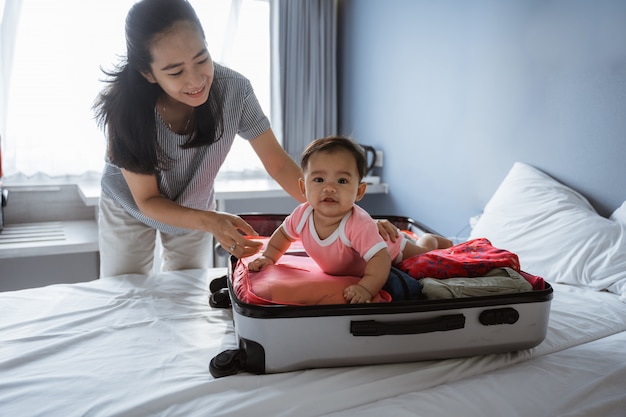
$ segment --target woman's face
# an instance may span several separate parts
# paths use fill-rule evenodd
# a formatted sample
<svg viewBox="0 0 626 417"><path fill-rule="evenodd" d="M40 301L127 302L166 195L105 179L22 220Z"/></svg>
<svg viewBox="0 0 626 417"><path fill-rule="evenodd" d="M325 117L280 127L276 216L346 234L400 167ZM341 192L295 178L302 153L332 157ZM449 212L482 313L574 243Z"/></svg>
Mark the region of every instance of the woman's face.
<svg viewBox="0 0 626 417"><path fill-rule="evenodd" d="M172 28L165 33L156 36L150 48L152 57L151 72L142 74L149 82L156 83L161 87L168 96L177 101L193 107L199 106L206 102L213 81L214 69L212 60L201 34L191 22L181 21L174 24Z"/></svg>

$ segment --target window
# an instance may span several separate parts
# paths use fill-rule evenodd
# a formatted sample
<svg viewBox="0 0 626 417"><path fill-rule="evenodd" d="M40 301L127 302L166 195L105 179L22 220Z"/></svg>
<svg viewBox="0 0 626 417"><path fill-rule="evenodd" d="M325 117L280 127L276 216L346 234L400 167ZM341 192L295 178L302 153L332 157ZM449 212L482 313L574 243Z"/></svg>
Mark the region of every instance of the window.
<svg viewBox="0 0 626 417"><path fill-rule="evenodd" d="M3 168L5 176L20 173L30 176L40 172L52 176L79 175L87 172L101 172L105 148L105 138L93 119L92 103L103 86L101 68L110 69L125 52L124 33L124 20L129 8L137 0L22 0L20 19L16 37L8 100L6 134L3 138ZM190 0L203 24L209 49L215 61L222 63L246 75L251 81L263 108L269 118L270 102L269 4L268 0ZM241 172L262 169L260 162L246 141L238 138L222 170Z"/></svg>

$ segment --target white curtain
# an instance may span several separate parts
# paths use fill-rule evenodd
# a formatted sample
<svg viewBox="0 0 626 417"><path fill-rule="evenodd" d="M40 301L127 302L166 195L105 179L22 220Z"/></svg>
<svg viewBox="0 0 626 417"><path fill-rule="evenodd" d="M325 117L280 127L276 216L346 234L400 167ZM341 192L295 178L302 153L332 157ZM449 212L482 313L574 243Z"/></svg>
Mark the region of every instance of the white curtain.
<svg viewBox="0 0 626 417"><path fill-rule="evenodd" d="M337 0L270 0L271 4L272 90L272 122L274 130L289 154L298 162L303 148L315 138L337 133L337 17Z"/></svg>
<svg viewBox="0 0 626 417"><path fill-rule="evenodd" d="M6 138L6 126L8 103L8 94L11 76L17 25L19 18L22 0L10 0L6 1L2 0L0 4L0 89L2 92L0 95L0 175L2 171L2 154L1 149L3 138Z"/></svg>
<svg viewBox="0 0 626 417"><path fill-rule="evenodd" d="M103 84L99 81L105 78L99 67L109 68L124 51L124 17L134 0L103 1L97 0L20 0L21 8L19 19L12 18L10 24L16 25L9 39L15 42L10 82L7 89L2 91L3 100L7 103L5 131L3 138L3 170L7 177L41 177L42 173L47 176L62 177L100 171L103 165L105 146L104 135L93 119L92 105ZM8 5L16 0L6 0Z"/></svg>

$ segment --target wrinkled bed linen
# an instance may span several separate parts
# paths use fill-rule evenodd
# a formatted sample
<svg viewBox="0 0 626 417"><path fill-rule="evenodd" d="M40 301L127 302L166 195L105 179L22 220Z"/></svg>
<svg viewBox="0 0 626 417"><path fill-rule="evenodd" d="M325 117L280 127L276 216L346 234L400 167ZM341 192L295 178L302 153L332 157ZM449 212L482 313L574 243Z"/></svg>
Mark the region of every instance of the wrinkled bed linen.
<svg viewBox="0 0 626 417"><path fill-rule="evenodd" d="M584 344L551 354L541 356L491 372L432 387L423 391L412 392L374 402L351 410L332 413L327 416L374 417L390 415L397 417L448 417L452 416L475 417L495 416L518 417L550 416L605 417L624 417L626 408L626 364L624 350L626 343L626 333L622 332L603 339Z"/></svg>

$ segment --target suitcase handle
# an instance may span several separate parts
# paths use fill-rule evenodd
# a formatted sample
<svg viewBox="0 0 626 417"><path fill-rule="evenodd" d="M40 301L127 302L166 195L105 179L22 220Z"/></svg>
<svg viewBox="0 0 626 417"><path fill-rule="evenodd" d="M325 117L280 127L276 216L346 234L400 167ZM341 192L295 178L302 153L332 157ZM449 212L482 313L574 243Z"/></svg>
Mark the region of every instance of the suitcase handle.
<svg viewBox="0 0 626 417"><path fill-rule="evenodd" d="M394 322L380 322L375 320L355 321L351 321L350 326L350 331L353 336L370 336L393 335L419 334L440 331L446 331L464 328L465 324L465 317L462 313L461 314L447 315L425 320Z"/></svg>

